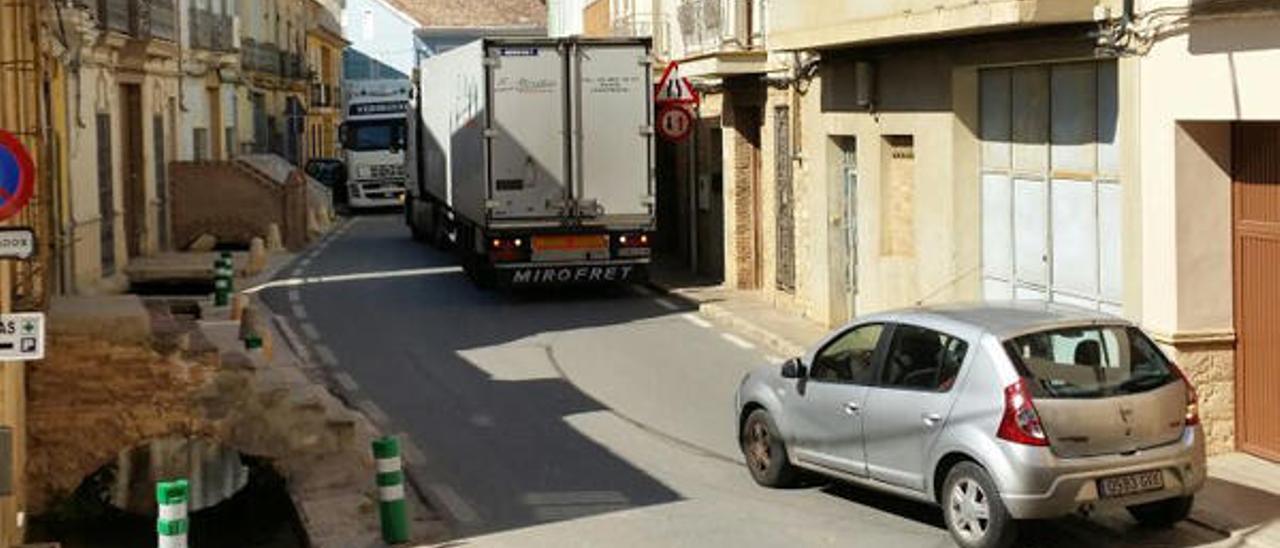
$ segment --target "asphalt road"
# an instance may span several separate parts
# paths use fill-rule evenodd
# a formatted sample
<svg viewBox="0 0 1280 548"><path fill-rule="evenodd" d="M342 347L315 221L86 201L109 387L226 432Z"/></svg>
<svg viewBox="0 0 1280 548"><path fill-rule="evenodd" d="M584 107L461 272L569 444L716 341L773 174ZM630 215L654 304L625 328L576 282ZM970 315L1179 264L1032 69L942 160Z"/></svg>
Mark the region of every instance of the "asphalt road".
<svg viewBox="0 0 1280 548"><path fill-rule="evenodd" d="M802 489L770 490L757 487L743 469L734 439L733 393L745 371L779 359L760 347L705 320L678 301L641 289L618 287L515 294L479 290L469 283L450 256L412 241L398 215L357 216L286 269L279 277L299 282L262 291L263 298L305 342L313 358L328 370L336 390L382 427L407 439L405 454L422 489L469 544L500 546L745 546L814 545L922 547L952 546L937 509L837 483L816 482ZM1032 524L1023 538L1026 546L1196 546L1220 540L1219 535L1189 524L1168 532L1136 529L1123 513Z"/></svg>

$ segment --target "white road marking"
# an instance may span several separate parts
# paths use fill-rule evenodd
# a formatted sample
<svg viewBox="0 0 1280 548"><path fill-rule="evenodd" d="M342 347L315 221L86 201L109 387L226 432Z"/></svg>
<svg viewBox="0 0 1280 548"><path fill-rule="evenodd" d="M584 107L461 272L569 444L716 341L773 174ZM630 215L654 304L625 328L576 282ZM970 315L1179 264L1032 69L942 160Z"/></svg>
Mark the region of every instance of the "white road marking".
<svg viewBox="0 0 1280 548"><path fill-rule="evenodd" d="M444 505L446 510L458 521L462 523L477 523L480 518L478 514L456 491L446 484L438 483L427 484L426 489L434 495L434 499Z"/></svg>
<svg viewBox="0 0 1280 548"><path fill-rule="evenodd" d="M309 322L303 322L299 327L303 334L308 338L314 341L317 341L321 339L321 335L315 325Z"/></svg>
<svg viewBox="0 0 1280 548"><path fill-rule="evenodd" d="M674 311L679 309L680 307L671 301L667 299L663 298L655 298L654 301L656 303L660 306L668 310Z"/></svg>
<svg viewBox="0 0 1280 548"><path fill-rule="evenodd" d="M681 318L701 328L710 328L712 327L711 323L694 313L686 313L681 315Z"/></svg>
<svg viewBox="0 0 1280 548"><path fill-rule="evenodd" d="M287 297L289 301L295 303L300 302L300 291L295 289L288 291Z"/></svg>
<svg viewBox="0 0 1280 548"><path fill-rule="evenodd" d="M307 319L308 315L304 306L300 304L295 304L291 306L293 317L299 320L303 320Z"/></svg>
<svg viewBox="0 0 1280 548"><path fill-rule="evenodd" d="M337 368L339 365L339 361L333 351L327 345L317 345L314 349L317 357L324 366L331 368Z"/></svg>
<svg viewBox="0 0 1280 548"><path fill-rule="evenodd" d="M370 400L361 400L356 406L378 427L385 429L390 423L390 419L388 415L378 407L375 403Z"/></svg>
<svg viewBox="0 0 1280 548"><path fill-rule="evenodd" d="M355 380L348 374L344 372L339 372L334 375L334 378L343 389L349 393L354 393L359 391L359 387Z"/></svg>
<svg viewBox="0 0 1280 548"><path fill-rule="evenodd" d="M755 348L755 345L748 341L730 333L722 333L721 337L727 341L741 348L750 350Z"/></svg>
<svg viewBox="0 0 1280 548"><path fill-rule="evenodd" d="M303 277L296 276L289 279L271 281L245 290L244 293L252 294L268 289L283 287L295 287L307 285L369 280L390 279L412 277L444 275L460 273L464 271L461 266L450 266L388 271L325 276Z"/></svg>

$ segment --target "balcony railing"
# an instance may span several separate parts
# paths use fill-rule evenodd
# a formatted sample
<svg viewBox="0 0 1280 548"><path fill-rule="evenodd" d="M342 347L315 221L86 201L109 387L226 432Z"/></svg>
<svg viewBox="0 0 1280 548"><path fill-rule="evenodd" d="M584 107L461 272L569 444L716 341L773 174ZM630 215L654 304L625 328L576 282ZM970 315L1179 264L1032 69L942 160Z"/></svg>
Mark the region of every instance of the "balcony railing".
<svg viewBox="0 0 1280 548"><path fill-rule="evenodd" d="M172 41L176 41L176 13L174 0L76 0L77 5L89 11L95 18L99 27L106 30L122 33L141 40L158 39Z"/></svg>
<svg viewBox="0 0 1280 548"><path fill-rule="evenodd" d="M242 67L246 70L270 74L290 79L303 79L307 77L307 72L303 58L300 54L280 50L275 44L259 43L252 39L246 38L242 40L241 48Z"/></svg>
<svg viewBox="0 0 1280 548"><path fill-rule="evenodd" d="M611 34L615 37L646 37L652 39L654 54L660 58L668 58L670 53L670 24L667 20L650 13L632 13L615 18L612 22Z"/></svg>
<svg viewBox="0 0 1280 548"><path fill-rule="evenodd" d="M206 10L192 8L189 13L189 31L190 47L197 49L226 52L234 51L234 21L232 16L214 13Z"/></svg>
<svg viewBox="0 0 1280 548"><path fill-rule="evenodd" d="M764 38L763 21L764 17L762 0L682 0L678 8L677 16L684 45L687 54L698 54L729 49L736 50L754 49L763 46Z"/></svg>
<svg viewBox="0 0 1280 548"><path fill-rule="evenodd" d="M339 90L338 86L319 83L313 83L311 87L311 108L319 107L321 108L334 107L338 105Z"/></svg>

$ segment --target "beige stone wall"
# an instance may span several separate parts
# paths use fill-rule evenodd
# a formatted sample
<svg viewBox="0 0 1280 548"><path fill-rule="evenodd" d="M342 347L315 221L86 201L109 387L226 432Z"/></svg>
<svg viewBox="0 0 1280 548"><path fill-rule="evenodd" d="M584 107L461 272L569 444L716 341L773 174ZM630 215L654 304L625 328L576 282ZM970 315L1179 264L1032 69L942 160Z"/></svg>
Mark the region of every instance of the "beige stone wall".
<svg viewBox="0 0 1280 548"><path fill-rule="evenodd" d="M1235 373L1234 346L1229 343L1211 343L1207 344L1189 343L1161 345L1168 355L1190 378L1198 393L1200 414L1209 453L1216 454L1233 451L1235 447L1235 413L1236 407L1234 391Z"/></svg>

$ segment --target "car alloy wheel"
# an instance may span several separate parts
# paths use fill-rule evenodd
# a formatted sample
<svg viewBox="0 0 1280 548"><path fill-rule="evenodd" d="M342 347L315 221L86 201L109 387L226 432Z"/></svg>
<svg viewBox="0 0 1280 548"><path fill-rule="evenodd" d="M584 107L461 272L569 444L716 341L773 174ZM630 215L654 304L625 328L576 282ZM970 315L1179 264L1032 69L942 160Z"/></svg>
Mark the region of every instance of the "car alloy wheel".
<svg viewBox="0 0 1280 548"><path fill-rule="evenodd" d="M754 421L748 433L748 456L752 467L762 473L769 469L772 457L771 440L766 424L762 421Z"/></svg>
<svg viewBox="0 0 1280 548"><path fill-rule="evenodd" d="M977 482L970 478L964 478L954 484L948 503L950 512L957 534L969 543L979 543L987 533L990 522L990 511L989 500L985 492Z"/></svg>

